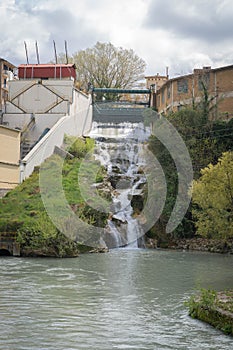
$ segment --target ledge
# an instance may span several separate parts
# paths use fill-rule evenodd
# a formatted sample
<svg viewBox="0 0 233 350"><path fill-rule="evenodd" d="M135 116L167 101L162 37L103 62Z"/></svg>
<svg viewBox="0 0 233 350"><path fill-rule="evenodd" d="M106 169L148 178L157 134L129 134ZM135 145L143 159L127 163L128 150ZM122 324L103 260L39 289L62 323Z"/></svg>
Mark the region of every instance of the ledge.
<svg viewBox="0 0 233 350"><path fill-rule="evenodd" d="M233 336L233 291L221 292L217 293L213 291L202 289L200 297L191 297L187 304L189 307L189 315L193 318L203 321L209 324L225 333L225 334Z"/></svg>

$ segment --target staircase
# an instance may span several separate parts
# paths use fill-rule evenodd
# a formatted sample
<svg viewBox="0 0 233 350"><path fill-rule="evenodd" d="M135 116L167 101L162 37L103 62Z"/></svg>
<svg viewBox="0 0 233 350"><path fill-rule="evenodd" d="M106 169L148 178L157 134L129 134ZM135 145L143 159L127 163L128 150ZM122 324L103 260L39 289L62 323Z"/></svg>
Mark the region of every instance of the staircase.
<svg viewBox="0 0 233 350"><path fill-rule="evenodd" d="M33 148L34 142L24 141L22 143L21 141L20 154L21 159L23 159L30 151Z"/></svg>

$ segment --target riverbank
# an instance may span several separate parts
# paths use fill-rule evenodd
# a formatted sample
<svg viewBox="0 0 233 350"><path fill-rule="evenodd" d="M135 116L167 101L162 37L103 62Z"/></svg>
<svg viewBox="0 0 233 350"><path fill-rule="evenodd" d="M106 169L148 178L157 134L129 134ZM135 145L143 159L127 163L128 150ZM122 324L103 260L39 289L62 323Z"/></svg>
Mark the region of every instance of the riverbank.
<svg viewBox="0 0 233 350"><path fill-rule="evenodd" d="M76 231L72 230L72 235L62 233L62 228L70 227L70 219L73 213L84 222L98 227L106 224L107 218L107 214L94 210L83 198L77 179L77 175L83 159L94 147L94 140L81 138L75 139L66 137L64 149L68 149L70 153L65 160L55 153L43 163L42 168L36 168L32 175L14 189L8 192L0 201L0 255L10 255L28 257L75 257L82 253L93 250L93 247L86 247L84 243L87 236L85 229L81 227L75 227ZM101 183L104 179L105 171L98 162L92 161L88 168L89 175L93 177L97 183ZM52 205L52 213L60 224L59 229L53 222L53 216L49 215L44 204L45 193L48 198L54 198L54 205ZM62 193L58 191L55 185L55 180L60 173L62 168L62 181L63 189ZM63 214L64 200L64 196L70 207L70 217ZM44 195L42 200L40 176L43 172ZM17 244L17 250L16 254L14 248Z"/></svg>
<svg viewBox="0 0 233 350"><path fill-rule="evenodd" d="M228 291L224 292L217 292L210 290L202 289L199 296L192 296L188 302L186 303L189 308L189 315L194 318L208 323L218 329L229 335L233 335L233 290Z"/></svg>
<svg viewBox="0 0 233 350"><path fill-rule="evenodd" d="M165 249L184 250L197 251L217 253L226 254L224 253L233 254L233 239L229 239L225 240L221 239L209 239L201 237L192 237L194 238L178 239L169 239L162 241L156 240L158 239L147 238L146 243L146 248L161 248Z"/></svg>
<svg viewBox="0 0 233 350"><path fill-rule="evenodd" d="M170 241L169 248L171 249L201 251L205 252L220 253L225 254L223 253L228 253L233 254L233 239L223 240L225 239L210 239L199 237L193 237L195 238L185 239L178 239L171 242Z"/></svg>

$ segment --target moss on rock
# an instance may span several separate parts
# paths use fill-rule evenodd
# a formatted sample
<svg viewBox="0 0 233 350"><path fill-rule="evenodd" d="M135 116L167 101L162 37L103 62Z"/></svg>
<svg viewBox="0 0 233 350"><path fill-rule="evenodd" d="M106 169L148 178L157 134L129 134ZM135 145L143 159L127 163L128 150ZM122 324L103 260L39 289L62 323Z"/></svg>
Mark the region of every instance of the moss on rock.
<svg viewBox="0 0 233 350"><path fill-rule="evenodd" d="M233 291L221 292L218 293L214 291L210 290L202 289L199 296L191 296L190 300L186 303L189 308L189 315L192 317L208 323L218 329L229 335L233 335Z"/></svg>

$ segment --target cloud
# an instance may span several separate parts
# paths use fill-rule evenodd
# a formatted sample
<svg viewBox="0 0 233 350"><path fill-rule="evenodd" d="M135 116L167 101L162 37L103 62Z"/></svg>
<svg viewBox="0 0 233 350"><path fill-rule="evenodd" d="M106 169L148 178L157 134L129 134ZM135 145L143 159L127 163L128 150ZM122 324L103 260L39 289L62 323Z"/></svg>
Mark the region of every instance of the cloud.
<svg viewBox="0 0 233 350"><path fill-rule="evenodd" d="M1 38L0 55L16 65L26 62L24 46L24 41L27 42L30 63L36 63L35 40L39 44L40 62L47 63L54 58L53 40L55 40L58 53L64 52L64 40L68 42L68 51L70 55L82 49L94 46L97 41L104 42L110 42L116 46L134 50L137 55L147 62L147 74L165 73L166 66L169 66L170 74L191 72L194 67L201 67L205 65L218 66L232 64L233 14L233 8L230 0L196 0L192 2L185 0L120 0L116 1L102 0L49 0L0 0L1 19L0 24Z"/></svg>
<svg viewBox="0 0 233 350"><path fill-rule="evenodd" d="M151 2L148 11L148 15L145 21L145 27L156 29L158 28L163 29L183 38L196 39L209 43L214 43L227 40L228 39L232 39L233 25L232 17L233 15L233 10L231 0L196 0L193 2L189 2L185 0L166 0L160 1L156 0Z"/></svg>

